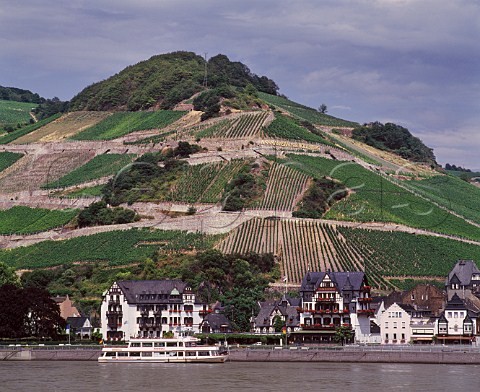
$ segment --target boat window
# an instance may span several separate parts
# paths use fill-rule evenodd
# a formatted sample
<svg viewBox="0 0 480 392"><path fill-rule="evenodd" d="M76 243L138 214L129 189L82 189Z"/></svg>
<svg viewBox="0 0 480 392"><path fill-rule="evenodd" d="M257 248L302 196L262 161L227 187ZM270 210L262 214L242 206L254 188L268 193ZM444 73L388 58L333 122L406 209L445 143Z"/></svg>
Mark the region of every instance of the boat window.
<svg viewBox="0 0 480 392"><path fill-rule="evenodd" d="M118 352L118 357L128 357L128 352Z"/></svg>
<svg viewBox="0 0 480 392"><path fill-rule="evenodd" d="M141 353L142 357L152 357L152 352L143 352Z"/></svg>
<svg viewBox="0 0 480 392"><path fill-rule="evenodd" d="M111 357L115 357L116 355L116 353L114 352L106 352L106 355L104 356Z"/></svg>
<svg viewBox="0 0 480 392"><path fill-rule="evenodd" d="M140 352L130 352L130 357L140 357Z"/></svg>
<svg viewBox="0 0 480 392"><path fill-rule="evenodd" d="M200 356L209 356L209 351L199 351L198 354Z"/></svg>
<svg viewBox="0 0 480 392"><path fill-rule="evenodd" d="M154 345L154 347L165 347L165 342L155 342Z"/></svg>
<svg viewBox="0 0 480 392"><path fill-rule="evenodd" d="M182 342L178 342L178 346L181 347L185 346L184 345L184 343Z"/></svg>
<svg viewBox="0 0 480 392"><path fill-rule="evenodd" d="M141 343L139 342L131 342L130 347L141 347Z"/></svg>
<svg viewBox="0 0 480 392"><path fill-rule="evenodd" d="M165 355L165 353L163 352L154 352L153 355L155 357L164 357Z"/></svg>
<svg viewBox="0 0 480 392"><path fill-rule="evenodd" d="M182 357L183 357L183 352L179 352L178 351L177 356Z"/></svg>
<svg viewBox="0 0 480 392"><path fill-rule="evenodd" d="M169 352L167 352L167 355L171 357L176 356L177 352L173 351Z"/></svg>
<svg viewBox="0 0 480 392"><path fill-rule="evenodd" d="M196 352L192 351L187 351L186 354L186 356L195 356L196 354Z"/></svg>
<svg viewBox="0 0 480 392"><path fill-rule="evenodd" d="M177 347L177 342L167 342L167 347Z"/></svg>
<svg viewBox="0 0 480 392"><path fill-rule="evenodd" d="M150 342L145 342L141 345L144 347L151 347L154 345Z"/></svg>

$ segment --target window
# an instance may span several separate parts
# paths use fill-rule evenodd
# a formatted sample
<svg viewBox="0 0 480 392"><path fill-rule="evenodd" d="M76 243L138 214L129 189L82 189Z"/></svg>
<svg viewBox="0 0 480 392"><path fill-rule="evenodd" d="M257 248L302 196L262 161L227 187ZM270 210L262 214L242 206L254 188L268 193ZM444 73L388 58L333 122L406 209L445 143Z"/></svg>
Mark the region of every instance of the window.
<svg viewBox="0 0 480 392"><path fill-rule="evenodd" d="M403 332L401 335L401 339L404 340L405 340L405 335Z"/></svg>
<svg viewBox="0 0 480 392"><path fill-rule="evenodd" d="M458 312L454 312L454 318L458 318Z"/></svg>
<svg viewBox="0 0 480 392"><path fill-rule="evenodd" d="M397 335L395 332L393 335L393 340L396 340L397 339Z"/></svg>
<svg viewBox="0 0 480 392"><path fill-rule="evenodd" d="M385 328L389 328L388 322L385 322Z"/></svg>
<svg viewBox="0 0 480 392"><path fill-rule="evenodd" d="M388 340L389 339L389 335L387 332L385 335L385 339Z"/></svg>
<svg viewBox="0 0 480 392"><path fill-rule="evenodd" d="M397 327L397 322L393 322L393 328L396 329Z"/></svg>
<svg viewBox="0 0 480 392"><path fill-rule="evenodd" d="M405 329L406 327L405 323L406 322L402 321L402 329Z"/></svg>
<svg viewBox="0 0 480 392"><path fill-rule="evenodd" d="M452 318L452 312L448 312L447 315L448 318Z"/></svg>

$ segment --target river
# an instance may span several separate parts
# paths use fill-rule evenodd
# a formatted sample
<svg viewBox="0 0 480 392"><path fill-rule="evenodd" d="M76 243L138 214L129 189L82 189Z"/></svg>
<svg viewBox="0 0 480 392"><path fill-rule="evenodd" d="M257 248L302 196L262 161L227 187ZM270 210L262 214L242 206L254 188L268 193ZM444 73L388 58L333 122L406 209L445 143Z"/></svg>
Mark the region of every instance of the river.
<svg viewBox="0 0 480 392"><path fill-rule="evenodd" d="M330 391L334 392L353 391L357 392L368 391L470 391L477 390L480 365L385 364L333 363L302 363L272 362L268 363L228 362L224 364L99 364L95 362L57 361L5 361L0 363L0 392L90 392L105 391L136 392L163 391L167 392L186 391L207 391L211 392L246 391L276 392L283 391Z"/></svg>

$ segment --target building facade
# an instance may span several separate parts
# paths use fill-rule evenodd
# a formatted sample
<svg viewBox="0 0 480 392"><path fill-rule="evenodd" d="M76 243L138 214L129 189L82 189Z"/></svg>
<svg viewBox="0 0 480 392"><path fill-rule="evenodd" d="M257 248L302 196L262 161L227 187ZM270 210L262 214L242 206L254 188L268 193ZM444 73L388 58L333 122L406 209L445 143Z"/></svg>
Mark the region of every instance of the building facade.
<svg viewBox="0 0 480 392"><path fill-rule="evenodd" d="M198 333L204 316L212 312L206 303L198 302L192 288L186 283L179 280L151 280L149 281L122 281L116 282L104 293L101 308L101 330L103 338L107 340L128 340L132 337L161 337L165 332L182 333Z"/></svg>
<svg viewBox="0 0 480 392"><path fill-rule="evenodd" d="M370 293L371 288L368 283L366 275L362 272L308 272L303 279L300 290L301 305L298 310L301 329L292 333L294 340L300 343L333 342L337 328L341 326L349 328L353 331L355 341L363 342L367 341L371 335L370 325L370 318L373 314L370 304L372 300Z"/></svg>

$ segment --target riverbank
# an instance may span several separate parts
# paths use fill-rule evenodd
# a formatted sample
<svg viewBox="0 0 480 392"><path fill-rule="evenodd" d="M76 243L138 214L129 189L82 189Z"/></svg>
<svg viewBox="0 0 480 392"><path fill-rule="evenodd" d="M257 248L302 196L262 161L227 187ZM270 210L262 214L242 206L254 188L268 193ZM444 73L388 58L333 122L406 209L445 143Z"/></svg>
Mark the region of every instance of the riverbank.
<svg viewBox="0 0 480 392"><path fill-rule="evenodd" d="M390 347L360 347L348 346L346 347L290 347L286 348L278 347L236 348L230 350L228 362L334 362L369 363L413 363L436 364L471 364L480 365L480 349L464 346ZM83 346L71 346L27 347L6 347L0 348L0 360L17 361L96 361L101 353L101 347Z"/></svg>

